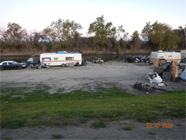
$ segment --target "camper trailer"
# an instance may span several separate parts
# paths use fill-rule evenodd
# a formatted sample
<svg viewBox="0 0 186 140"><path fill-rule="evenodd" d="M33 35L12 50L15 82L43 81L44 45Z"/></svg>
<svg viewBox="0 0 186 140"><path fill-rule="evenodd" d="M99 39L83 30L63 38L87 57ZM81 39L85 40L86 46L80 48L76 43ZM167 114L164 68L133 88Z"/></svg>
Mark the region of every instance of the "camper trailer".
<svg viewBox="0 0 186 140"><path fill-rule="evenodd" d="M181 57L182 59L186 59L186 50L181 50L180 53L181 53Z"/></svg>
<svg viewBox="0 0 186 140"><path fill-rule="evenodd" d="M160 50L161 51L153 52L151 53L150 58L151 60L156 59L164 59L168 61L177 61L179 63L181 60L181 53L175 52L164 52Z"/></svg>
<svg viewBox="0 0 186 140"><path fill-rule="evenodd" d="M65 51L59 51L56 53L44 53L40 54L40 62L45 63L49 66L64 66L75 65L73 66L77 65L81 65L82 61L82 55L80 53L76 53L72 52L69 53Z"/></svg>

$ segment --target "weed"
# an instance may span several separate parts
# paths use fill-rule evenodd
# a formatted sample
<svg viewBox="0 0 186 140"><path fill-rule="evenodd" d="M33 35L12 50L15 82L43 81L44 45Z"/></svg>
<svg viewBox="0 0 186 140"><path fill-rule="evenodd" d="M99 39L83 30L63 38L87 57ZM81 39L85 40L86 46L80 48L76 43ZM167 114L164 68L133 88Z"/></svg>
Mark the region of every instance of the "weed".
<svg viewBox="0 0 186 140"><path fill-rule="evenodd" d="M129 126L125 127L120 128L126 131L131 131L133 128Z"/></svg>
<svg viewBox="0 0 186 140"><path fill-rule="evenodd" d="M2 122L1 125L2 128L12 128L10 129L18 128L22 127L27 126L28 122L29 121L22 119L24 120L15 120Z"/></svg>
<svg viewBox="0 0 186 140"><path fill-rule="evenodd" d="M167 116L177 117L182 118L186 116L186 114L184 110L179 110L175 109L177 110L172 109L174 110L169 110L166 112L164 112L164 115Z"/></svg>
<svg viewBox="0 0 186 140"><path fill-rule="evenodd" d="M60 134L53 134L52 137L54 139L60 139L65 137Z"/></svg>
<svg viewBox="0 0 186 140"><path fill-rule="evenodd" d="M183 126L182 125L181 123L179 123L175 125L179 126Z"/></svg>
<svg viewBox="0 0 186 140"><path fill-rule="evenodd" d="M91 126L96 129L103 128L105 128L107 125L105 122L101 121L97 122L92 123L92 125Z"/></svg>
<svg viewBox="0 0 186 140"><path fill-rule="evenodd" d="M4 140L13 140L13 138L4 138Z"/></svg>
<svg viewBox="0 0 186 140"><path fill-rule="evenodd" d="M144 114L140 114L136 115L136 120L140 122L151 122L155 120L158 120L159 117L154 115L155 116L151 116Z"/></svg>
<svg viewBox="0 0 186 140"><path fill-rule="evenodd" d="M151 135L156 135L156 133L150 131L150 132L147 133Z"/></svg>
<svg viewBox="0 0 186 140"><path fill-rule="evenodd" d="M57 93L60 93L65 91L65 89L63 88L59 88L57 91Z"/></svg>

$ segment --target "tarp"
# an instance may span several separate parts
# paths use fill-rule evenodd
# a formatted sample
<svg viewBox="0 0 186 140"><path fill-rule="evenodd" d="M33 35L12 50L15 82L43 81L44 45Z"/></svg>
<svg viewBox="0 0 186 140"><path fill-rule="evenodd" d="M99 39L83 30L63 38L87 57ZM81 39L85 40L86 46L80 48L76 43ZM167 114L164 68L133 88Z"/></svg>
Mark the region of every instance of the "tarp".
<svg viewBox="0 0 186 140"><path fill-rule="evenodd" d="M33 58L29 58L27 61L27 63L37 63L37 60Z"/></svg>
<svg viewBox="0 0 186 140"><path fill-rule="evenodd" d="M186 80L186 67L183 72L180 74L180 78L183 78L181 79Z"/></svg>
<svg viewBox="0 0 186 140"><path fill-rule="evenodd" d="M59 51L56 53L61 54L66 54L68 52L64 51Z"/></svg>

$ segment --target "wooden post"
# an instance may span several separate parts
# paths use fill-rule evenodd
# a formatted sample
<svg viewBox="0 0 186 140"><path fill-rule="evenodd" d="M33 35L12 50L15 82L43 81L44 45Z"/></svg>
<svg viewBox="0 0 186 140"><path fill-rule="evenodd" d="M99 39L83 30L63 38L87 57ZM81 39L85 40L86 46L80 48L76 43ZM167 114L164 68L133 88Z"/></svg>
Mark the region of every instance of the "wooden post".
<svg viewBox="0 0 186 140"><path fill-rule="evenodd" d="M174 81L175 81L176 77L178 77L177 63L177 61L173 61L172 64L171 69L170 73L171 71L171 80Z"/></svg>
<svg viewBox="0 0 186 140"><path fill-rule="evenodd" d="M157 68L159 65L159 59L154 59L153 66L153 73L156 66Z"/></svg>
<svg viewBox="0 0 186 140"><path fill-rule="evenodd" d="M160 59L159 62L160 67L161 65L165 64L165 59Z"/></svg>

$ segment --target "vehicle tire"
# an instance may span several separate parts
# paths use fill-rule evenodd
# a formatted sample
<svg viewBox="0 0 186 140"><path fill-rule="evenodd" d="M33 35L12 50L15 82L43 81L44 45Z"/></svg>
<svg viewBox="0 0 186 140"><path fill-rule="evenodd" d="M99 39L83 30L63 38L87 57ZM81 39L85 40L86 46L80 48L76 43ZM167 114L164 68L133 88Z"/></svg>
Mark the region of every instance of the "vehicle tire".
<svg viewBox="0 0 186 140"><path fill-rule="evenodd" d="M66 67L66 65L64 64L60 65L63 67Z"/></svg>
<svg viewBox="0 0 186 140"><path fill-rule="evenodd" d="M0 67L0 71L4 70L3 69L3 67Z"/></svg>
<svg viewBox="0 0 186 140"><path fill-rule="evenodd" d="M75 66L80 66L80 64L79 63L75 63L74 67Z"/></svg>

